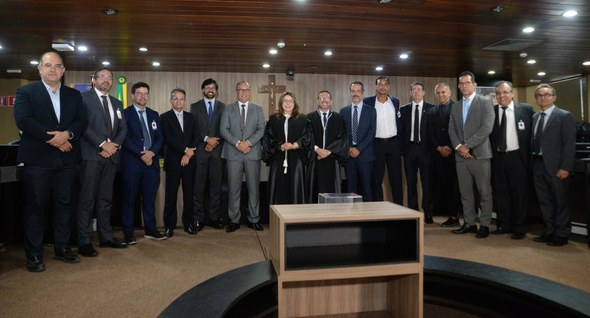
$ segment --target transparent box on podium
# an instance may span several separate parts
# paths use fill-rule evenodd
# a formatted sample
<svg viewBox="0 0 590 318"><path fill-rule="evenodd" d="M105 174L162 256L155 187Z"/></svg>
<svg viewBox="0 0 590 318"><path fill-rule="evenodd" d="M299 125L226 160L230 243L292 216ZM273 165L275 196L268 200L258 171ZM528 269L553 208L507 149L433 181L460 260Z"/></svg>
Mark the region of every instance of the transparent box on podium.
<svg viewBox="0 0 590 318"><path fill-rule="evenodd" d="M333 203L353 203L362 202L362 196L355 193L318 193L318 204Z"/></svg>

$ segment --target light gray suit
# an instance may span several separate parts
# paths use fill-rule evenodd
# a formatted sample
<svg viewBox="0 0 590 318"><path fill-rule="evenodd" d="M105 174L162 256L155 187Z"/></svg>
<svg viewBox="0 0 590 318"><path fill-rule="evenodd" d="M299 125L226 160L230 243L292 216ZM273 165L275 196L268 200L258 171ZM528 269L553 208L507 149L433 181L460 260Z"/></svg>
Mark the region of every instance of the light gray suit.
<svg viewBox="0 0 590 318"><path fill-rule="evenodd" d="M490 227L492 209L491 174L491 164L492 152L489 137L493 129L495 117L492 100L475 94L471 103L464 126L463 123L463 98L453 106L449 123L449 135L452 145L456 149L461 144L469 148L473 158L465 159L456 151L455 156L459 186L463 205L465 222L466 226L474 226L477 215L475 208L475 198L473 190L474 181L480 195L480 206L481 210L480 225Z"/></svg>
<svg viewBox="0 0 590 318"><path fill-rule="evenodd" d="M245 173L248 195L249 214L248 219L251 223L258 223L259 219L259 193L260 173L262 154L262 149L261 140L264 134L265 124L263 110L261 106L248 102L247 107L246 119L243 127L241 127L240 102L235 102L225 107L222 114L220 126L220 133L225 142L222 151L222 158L226 159L228 178L228 214L232 223L239 224L241 215L240 212L240 201L242 178ZM235 145L240 141L248 141L251 145L251 151L246 154L239 151Z"/></svg>
<svg viewBox="0 0 590 318"><path fill-rule="evenodd" d="M101 144L109 139L115 144L122 145L127 133L126 121L124 120L122 103L112 96L108 97L113 114L112 129L110 136L104 114L104 110L101 99L97 94L96 89L82 93L83 103L85 107L88 120L88 127L80 139L81 149L83 160L81 166L80 177L81 185L78 212L78 240L79 246L90 244L92 235L92 226L91 222L94 210L96 210L97 228L100 242L106 242L112 240L113 236L110 223L110 217L112 204L113 184L118 164L120 160L119 151L109 158L105 158L99 155Z"/></svg>

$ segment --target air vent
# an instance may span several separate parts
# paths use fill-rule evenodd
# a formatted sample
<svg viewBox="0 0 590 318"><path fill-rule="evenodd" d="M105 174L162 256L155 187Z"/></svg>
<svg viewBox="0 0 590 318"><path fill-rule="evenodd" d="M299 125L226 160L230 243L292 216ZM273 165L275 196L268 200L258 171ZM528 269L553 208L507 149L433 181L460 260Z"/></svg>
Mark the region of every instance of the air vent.
<svg viewBox="0 0 590 318"><path fill-rule="evenodd" d="M519 39L512 38L508 38L501 41L488 46L483 48L484 50L507 51L519 51L539 44L543 41L539 40Z"/></svg>

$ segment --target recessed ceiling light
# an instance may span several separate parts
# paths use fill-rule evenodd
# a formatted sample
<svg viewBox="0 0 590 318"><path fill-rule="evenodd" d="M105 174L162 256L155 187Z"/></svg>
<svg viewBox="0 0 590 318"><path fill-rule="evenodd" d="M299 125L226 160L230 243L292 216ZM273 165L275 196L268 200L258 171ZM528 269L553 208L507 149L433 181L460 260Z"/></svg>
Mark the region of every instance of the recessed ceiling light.
<svg viewBox="0 0 590 318"><path fill-rule="evenodd" d="M405 59L409 58L409 55L407 53L403 53L399 55L400 60L401 59Z"/></svg>
<svg viewBox="0 0 590 318"><path fill-rule="evenodd" d="M269 52L271 55L276 55L278 52L278 50L276 49L270 49Z"/></svg>
<svg viewBox="0 0 590 318"><path fill-rule="evenodd" d="M77 47L79 51L80 51L84 52L88 50L88 47L83 45Z"/></svg>
<svg viewBox="0 0 590 318"><path fill-rule="evenodd" d="M156 61L155 61L151 64L155 67L159 67L160 66L160 62Z"/></svg>
<svg viewBox="0 0 590 318"><path fill-rule="evenodd" d="M381 4L388 4L392 2L394 0L378 0L378 3Z"/></svg>
<svg viewBox="0 0 590 318"><path fill-rule="evenodd" d="M376 69L374 70L378 71L382 71L384 69L383 66L378 66L374 68Z"/></svg>
<svg viewBox="0 0 590 318"><path fill-rule="evenodd" d="M502 6L498 6L494 7L490 10L496 13L501 13L505 8Z"/></svg>
<svg viewBox="0 0 590 318"><path fill-rule="evenodd" d="M104 61L103 60L102 65L106 66L110 65L110 62L108 61Z"/></svg>
<svg viewBox="0 0 590 318"><path fill-rule="evenodd" d="M281 49L285 47L285 43L283 41L279 41L277 44L277 47Z"/></svg>
<svg viewBox="0 0 590 318"><path fill-rule="evenodd" d="M567 17L572 17L577 15L579 13L575 10L567 10L569 11L565 11L562 15L562 16Z"/></svg>
<svg viewBox="0 0 590 318"><path fill-rule="evenodd" d="M270 66L270 64L266 63L265 63L261 66L264 68L269 68Z"/></svg>
<svg viewBox="0 0 590 318"><path fill-rule="evenodd" d="M488 73L490 75L494 75L496 72L493 70L489 70Z"/></svg>
<svg viewBox="0 0 590 318"><path fill-rule="evenodd" d="M540 76L544 76L547 74L544 72L538 72L537 75Z"/></svg>
<svg viewBox="0 0 590 318"><path fill-rule="evenodd" d="M326 50L324 53L325 56L330 56L334 53L330 50Z"/></svg>
<svg viewBox="0 0 590 318"><path fill-rule="evenodd" d="M140 46L139 51L143 52L147 52L149 50L145 47L141 47Z"/></svg>
<svg viewBox="0 0 590 318"><path fill-rule="evenodd" d="M20 69L7 69L6 72L12 74L21 74L22 72L22 70Z"/></svg>
<svg viewBox="0 0 590 318"><path fill-rule="evenodd" d="M112 15L116 15L118 12L118 10L113 8L104 8L102 12L106 15L110 16Z"/></svg>
<svg viewBox="0 0 590 318"><path fill-rule="evenodd" d="M535 31L535 28L530 26L524 28L523 27L522 32L527 33L531 33Z"/></svg>
<svg viewBox="0 0 590 318"><path fill-rule="evenodd" d="M38 65L39 63L39 61L35 60L31 60L30 63L32 65Z"/></svg>
<svg viewBox="0 0 590 318"><path fill-rule="evenodd" d="M536 60L532 59L531 59L527 61L527 64L535 64L536 62Z"/></svg>
<svg viewBox="0 0 590 318"><path fill-rule="evenodd" d="M584 61L582 64L585 66L590 66L590 61Z"/></svg>
<svg viewBox="0 0 590 318"><path fill-rule="evenodd" d="M0 47L1 50L3 48L1 44Z"/></svg>

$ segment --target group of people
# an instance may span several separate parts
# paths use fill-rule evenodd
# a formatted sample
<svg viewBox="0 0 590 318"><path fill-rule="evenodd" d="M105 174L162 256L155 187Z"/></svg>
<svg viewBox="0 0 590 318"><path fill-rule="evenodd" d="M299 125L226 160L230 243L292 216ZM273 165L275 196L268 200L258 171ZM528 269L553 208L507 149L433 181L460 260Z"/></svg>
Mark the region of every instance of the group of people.
<svg viewBox="0 0 590 318"><path fill-rule="evenodd" d="M69 248L72 194L79 173L80 195L77 209L78 253L89 258L99 254L92 244L92 219L96 217L99 247L122 248L138 243L134 233L136 203L140 201L146 238L162 240L173 236L177 221L177 193L181 183L183 191L182 223L187 234L197 234L205 224L230 233L240 228L242 180L246 183L248 202L248 226L258 231L265 229L259 222L259 192L261 161L269 165L269 204L317 203L319 193L341 193L341 168L345 166L347 191L361 194L364 201L382 201L384 195L382 186L386 167L393 203L403 204L402 161L406 178L408 207L418 211L418 175L423 189L421 205L427 223L433 223L433 211L450 215L442 226L461 226L452 233L475 233L479 239L489 236L493 199L498 213L497 227L491 234L511 233L514 240L525 237L529 178L531 170L545 225L545 232L534 240L556 246L566 244L571 230L566 193L566 180L572 168L575 149L575 121L570 113L555 106L556 92L550 85L540 84L534 94L542 112L533 113L532 106L514 101L512 83L503 81L496 86L497 108L490 99L475 94L475 75L464 71L459 77L459 88L463 96L458 102L452 103L449 85L441 82L435 88L438 106L424 102L425 86L417 81L410 85L411 102L400 107L399 99L389 95L390 85L387 76L375 79L375 96L365 97L364 84L356 80L349 85L351 103L337 112L333 111L331 92L322 89L317 96L317 110L303 115L293 93L287 92L280 97L277 112L265 120L262 107L250 102L250 84L244 80L236 84L236 102L226 105L217 99L218 85L214 79L206 79L201 86L203 97L185 112L186 92L178 87L170 93L170 110L160 115L148 107L150 86L139 81L131 87L132 106L123 109L121 102L108 94L113 84L113 72L105 67L96 70L92 79L93 88L83 94L60 83L65 70L62 58L55 51L42 54L38 68L42 80L17 89L14 113L17 126L22 132L18 161L24 164L24 178L27 189L27 202L24 215L27 268L34 273L45 270L42 246L45 208L52 197L55 259L77 264L81 259ZM110 219L115 174L119 166L122 174L123 200L121 209L124 239L120 241L113 236ZM159 155L163 149L165 172L164 233L159 232L156 225L155 201L160 180ZM227 173L229 221L221 217L220 200L224 165ZM463 226L459 221L460 210L464 215ZM475 224L478 210L480 227Z"/></svg>

